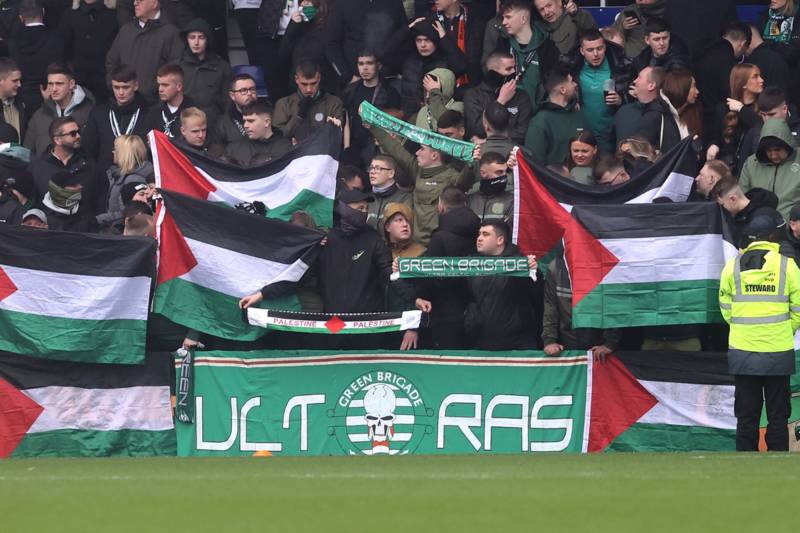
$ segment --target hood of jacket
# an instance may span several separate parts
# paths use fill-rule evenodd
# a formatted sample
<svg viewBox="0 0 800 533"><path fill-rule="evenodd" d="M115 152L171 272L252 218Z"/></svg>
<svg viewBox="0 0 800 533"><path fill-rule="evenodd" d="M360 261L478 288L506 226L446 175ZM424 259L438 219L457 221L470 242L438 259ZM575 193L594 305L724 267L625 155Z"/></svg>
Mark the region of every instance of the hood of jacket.
<svg viewBox="0 0 800 533"><path fill-rule="evenodd" d="M439 223L438 230L442 231L446 231L467 239L476 239L480 228L480 219L473 211L466 207L459 207L439 216Z"/></svg>
<svg viewBox="0 0 800 533"><path fill-rule="evenodd" d="M796 148L796 142L786 121L785 120L773 118L768 120L762 128L759 144L756 153L756 157L759 162L765 164L771 164L766 154L766 146L777 139L784 145L789 152L789 157L787 161L793 158Z"/></svg>
<svg viewBox="0 0 800 533"><path fill-rule="evenodd" d="M62 116L68 116L78 107L86 101L90 107L94 107L96 102L93 94L79 85L76 85L73 92L73 96L70 102L64 110L62 110ZM53 100L48 98L43 101L43 106L52 116L58 116L56 109L56 104Z"/></svg>
<svg viewBox="0 0 800 533"><path fill-rule="evenodd" d="M426 74L436 76L441 84L441 90L442 94L446 99L451 100L454 95L456 84L456 79L454 73L448 69L444 68L436 68L427 72Z"/></svg>

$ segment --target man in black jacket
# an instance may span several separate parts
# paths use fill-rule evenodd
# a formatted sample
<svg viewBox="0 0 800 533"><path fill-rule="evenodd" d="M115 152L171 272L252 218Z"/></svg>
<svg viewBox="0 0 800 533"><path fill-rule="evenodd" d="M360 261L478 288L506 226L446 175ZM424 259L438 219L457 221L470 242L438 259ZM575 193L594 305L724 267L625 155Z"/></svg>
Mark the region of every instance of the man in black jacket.
<svg viewBox="0 0 800 533"><path fill-rule="evenodd" d="M367 225L367 210L372 198L360 190L342 191L335 208L335 223L327 238L327 243L323 246L319 262L320 289L324 313L372 313L387 311L385 295L387 290L395 290L401 300L409 303L409 309L415 300L414 292L409 285L400 280L389 283L392 272L392 255L382 237L373 229ZM350 348L356 345L361 348L375 348L384 341L369 335L357 335L358 339L345 339Z"/></svg>
<svg viewBox="0 0 800 533"><path fill-rule="evenodd" d="M647 21L646 27L645 42L647 46L634 61L634 69L638 72L649 66L662 67L665 71L680 70L691 70L691 62L687 47L676 37L671 35L670 28L663 19L651 18Z"/></svg>
<svg viewBox="0 0 800 533"><path fill-rule="evenodd" d="M66 11L60 22L59 29L65 40L65 59L72 64L78 84L88 88L100 102L105 102L108 97L105 64L106 51L111 47L118 30L116 13L107 7L102 0L81 0L79 4Z"/></svg>
<svg viewBox="0 0 800 533"><path fill-rule="evenodd" d="M0 99L3 105L3 112L0 116L0 123L9 124L17 131L17 138L15 142L20 143L24 136L27 126L28 116L25 104L18 95L20 89L22 84L21 79L22 75L21 71L14 61L8 58L0 58Z"/></svg>
<svg viewBox="0 0 800 533"><path fill-rule="evenodd" d="M356 66L358 54L365 49L373 50L379 57L385 58L385 45L387 38L405 23L406 17L402 3L395 0L340 0L331 4L330 16L328 22L329 37L328 46L328 56L340 78L341 86L358 80Z"/></svg>
<svg viewBox="0 0 800 533"><path fill-rule="evenodd" d="M747 53L746 61L759 67L763 79L765 87L770 86L778 87L788 94L791 80L790 68L783 55L776 50L771 43L765 42L761 36L760 29L750 24L751 37Z"/></svg>
<svg viewBox="0 0 800 533"><path fill-rule="evenodd" d="M225 156L230 160L244 167L252 166L265 163L280 157L289 151L292 147L291 141L283 136L281 132L272 128L272 109L262 102L256 102L243 109L244 128L247 134L247 138L240 139L228 145L225 150Z"/></svg>
<svg viewBox="0 0 800 533"><path fill-rule="evenodd" d="M506 276L480 276L466 279L470 300L465 315L465 329L468 334L474 336L477 349L498 351L535 348L541 345L540 337L542 318L542 282L534 282L528 277L523 278ZM478 255L490 257L512 257L520 255L519 250L511 241L511 233L509 228L504 222L497 220L489 220L481 225L476 242ZM536 268L536 260L529 259L532 268Z"/></svg>
<svg viewBox="0 0 800 533"><path fill-rule="evenodd" d="M63 39L60 33L45 26L43 8L37 0L25 0L20 5L18 13L23 25L18 25L13 29L11 38L9 42L9 55L19 67L22 73L22 82L21 97L27 108L28 113L32 114L39 108L42 103L41 87L45 85L47 81L46 70L48 65L62 60L64 55Z"/></svg>
<svg viewBox="0 0 800 533"><path fill-rule="evenodd" d="M150 109L145 119L145 126L147 131L154 129L160 131L171 138L177 138L180 134L180 112L187 108L195 106L193 101L184 95L183 76L183 70L177 64L167 64L158 69L156 80L157 81L160 104Z"/></svg>
<svg viewBox="0 0 800 533"><path fill-rule="evenodd" d="M637 134L645 139L657 150L662 154L681 142L681 134L676 121L667 104L659 95L660 90L664 77L664 69L656 67L645 67L640 73L634 83L640 103L644 104ZM647 101L643 101L643 94L647 94ZM647 88L640 91L639 87Z"/></svg>
<svg viewBox="0 0 800 533"><path fill-rule="evenodd" d="M229 99L227 103L226 112L217 122L215 130L215 139L224 146L246 137L246 132L244 128L244 121L241 110L257 101L257 94L256 83L252 76L244 73L236 76L230 81L228 93Z"/></svg>
<svg viewBox="0 0 800 533"><path fill-rule="evenodd" d="M108 102L97 106L91 112L83 136L82 144L87 154L97 161L97 168L103 172L109 168L113 161L113 154L114 142L117 137L124 134L131 135L138 135L144 139L148 132L146 122L148 111L144 98L138 93L139 85L135 69L128 65L122 65L113 71L110 76L113 96Z"/></svg>
<svg viewBox="0 0 800 533"><path fill-rule="evenodd" d="M54 120L50 127L50 134L52 143L45 153L31 161L28 169L33 176L34 184L34 196L37 202L43 200L49 190L49 183L52 176L58 172L65 172L75 175L82 188L80 206L81 213L95 214L105 207L106 195L105 180L98 182L94 161L85 155L81 148L81 136L78 124L73 117L61 117Z"/></svg>
<svg viewBox="0 0 800 533"><path fill-rule="evenodd" d="M517 82L515 78L515 58L506 50L499 50L489 55L486 61L487 72L483 80L478 86L467 90L464 97L464 115L467 131L466 135L468 139L473 137L486 138L486 132L483 127L482 120L484 111L491 102L496 102L504 107L510 114L508 130L510 137L518 144L524 143L527 126L533 114L530 99L527 93L517 86Z"/></svg>
<svg viewBox="0 0 800 533"><path fill-rule="evenodd" d="M426 339L425 344L437 349L467 349L471 347L464 329L464 313L469 301L465 278L438 279L432 278L416 280L415 286L419 297L431 303L432 308L429 329L422 332ZM439 213L439 227L433 231L425 256L430 257L463 257L474 255L476 251L475 242L480 225L479 219L466 205L466 198L463 192L455 187L446 187L440 195L437 209Z"/></svg>
<svg viewBox="0 0 800 533"><path fill-rule="evenodd" d="M772 212L778 207L778 197L770 191L759 188L751 189L745 194L736 179L731 178L721 180L713 187L709 196L725 209L733 218L736 242L742 249L747 243L742 231L756 214Z"/></svg>
<svg viewBox="0 0 800 533"><path fill-rule="evenodd" d="M471 15L472 9L464 6L461 0L434 0L435 11L429 18L430 22L438 21L444 28L467 58L467 74L457 79L457 87L468 86L473 87L480 83L482 77L481 60L482 42L486 21Z"/></svg>

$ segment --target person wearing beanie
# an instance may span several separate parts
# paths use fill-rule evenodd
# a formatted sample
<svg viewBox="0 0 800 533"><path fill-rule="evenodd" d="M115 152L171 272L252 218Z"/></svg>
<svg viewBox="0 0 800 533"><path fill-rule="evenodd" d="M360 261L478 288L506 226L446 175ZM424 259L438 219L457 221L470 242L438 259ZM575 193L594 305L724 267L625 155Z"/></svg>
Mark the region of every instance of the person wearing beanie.
<svg viewBox="0 0 800 533"><path fill-rule="evenodd" d="M386 205L383 214L383 235L385 240L391 251L394 260L399 257L408 258L418 257L425 253L426 247L417 242L413 238L413 214L411 208L407 205L403 203L390 203Z"/></svg>
<svg viewBox="0 0 800 533"><path fill-rule="evenodd" d="M223 116L230 81L232 76L229 63L212 51L213 43L213 33L208 23L204 19L196 18L183 28L182 33L186 46L178 63L184 71L184 94L198 106L215 117Z"/></svg>
<svg viewBox="0 0 800 533"><path fill-rule="evenodd" d="M443 68L452 71L457 78L466 73L467 67L466 56L458 47L452 36L446 33L444 26L437 20L431 20L424 18L418 18L407 25L396 31L387 44L387 57L405 57L400 69L402 74L401 91L401 109L408 116L417 113L423 104L424 94L423 81L424 75L436 68Z"/></svg>
<svg viewBox="0 0 800 533"><path fill-rule="evenodd" d="M728 371L734 378L734 413L737 419L736 434L736 451L759 451L759 431L762 409L766 407L767 423L765 440L768 451L789 451L788 419L791 411L790 392L790 377L795 371L794 336L800 325L800 270L794 261L780 254L778 242L784 232L785 223L780 213L772 209L754 216L743 230L748 242L745 249L727 262L721 273L719 293L719 305L723 318L730 326L728 358Z"/></svg>
<svg viewBox="0 0 800 533"><path fill-rule="evenodd" d="M133 202L137 202L148 203L152 197L152 193L150 188L146 183L138 182L132 182L130 183L126 183L122 188L120 194L123 206L127 207L129 205Z"/></svg>
<svg viewBox="0 0 800 533"><path fill-rule="evenodd" d="M49 229L65 231L92 233L96 231L95 217L88 213L82 213L80 209L83 188L80 175L61 170L53 174L48 183L48 191L43 198L41 209L47 217Z"/></svg>

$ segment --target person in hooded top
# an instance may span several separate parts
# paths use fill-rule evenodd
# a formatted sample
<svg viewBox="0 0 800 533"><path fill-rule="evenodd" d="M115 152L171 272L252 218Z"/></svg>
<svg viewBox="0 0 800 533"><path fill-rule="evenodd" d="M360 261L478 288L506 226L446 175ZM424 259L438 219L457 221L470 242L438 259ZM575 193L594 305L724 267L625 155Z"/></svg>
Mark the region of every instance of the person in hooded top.
<svg viewBox="0 0 800 533"><path fill-rule="evenodd" d="M223 116L228 96L229 85L232 75L229 63L212 51L213 43L213 33L209 25L205 20L198 18L191 21L183 30L182 34L186 42L186 46L178 63L183 70L183 80L184 94L198 106L215 117Z"/></svg>
<svg viewBox="0 0 800 533"><path fill-rule="evenodd" d="M384 238L391 251L393 259L400 258L411 258L418 257L425 253L426 247L413 239L413 214L409 206L403 203L391 203L387 204L383 212L383 232Z"/></svg>
<svg viewBox="0 0 800 533"><path fill-rule="evenodd" d="M47 84L49 96L31 118L24 140L23 145L37 155L45 153L51 143L51 137L49 131L51 123L55 118L68 117L75 119L82 133L89 120L89 116L95 105L95 100L92 94L76 83L74 75L68 66L56 62L47 67Z"/></svg>
<svg viewBox="0 0 800 533"><path fill-rule="evenodd" d="M436 132L438 128L438 120L446 110L452 110L463 114L464 108L463 103L454 99L456 83L455 75L449 70L442 68L436 68L427 73L423 78L425 104L419 111L416 118L416 126Z"/></svg>

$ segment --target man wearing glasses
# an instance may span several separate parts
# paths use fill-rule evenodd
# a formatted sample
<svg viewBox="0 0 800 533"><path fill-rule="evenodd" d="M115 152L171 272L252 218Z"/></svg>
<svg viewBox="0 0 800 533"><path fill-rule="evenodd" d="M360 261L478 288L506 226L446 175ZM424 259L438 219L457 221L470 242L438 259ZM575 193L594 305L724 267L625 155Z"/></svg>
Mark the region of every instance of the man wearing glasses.
<svg viewBox="0 0 800 533"><path fill-rule="evenodd" d="M396 160L392 156L380 154L374 157L368 169L370 182L374 201L368 204L368 212L367 223L382 234L383 228L384 208L390 203L402 203L411 208L411 193L399 188L396 182L398 172Z"/></svg>
<svg viewBox="0 0 800 533"><path fill-rule="evenodd" d="M87 157L81 149L81 138L80 127L73 117L61 117L54 120L49 129L52 142L46 153L32 160L29 167L34 183L34 196L37 201L42 201L47 194L53 192L50 182L55 174L66 173L74 176L68 180L69 187L80 185L80 198L71 197L69 206L65 207L71 216L78 211L82 214L91 214L93 219L97 206L97 198L105 192L98 190L95 162ZM63 205L59 203L60 197L55 199L57 205Z"/></svg>
<svg viewBox="0 0 800 533"><path fill-rule="evenodd" d="M228 93L230 100L227 111L217 123L216 132L216 137L219 142L226 145L247 137L242 114L243 109L257 101L257 92L255 79L247 74L241 74L234 77L230 84Z"/></svg>

